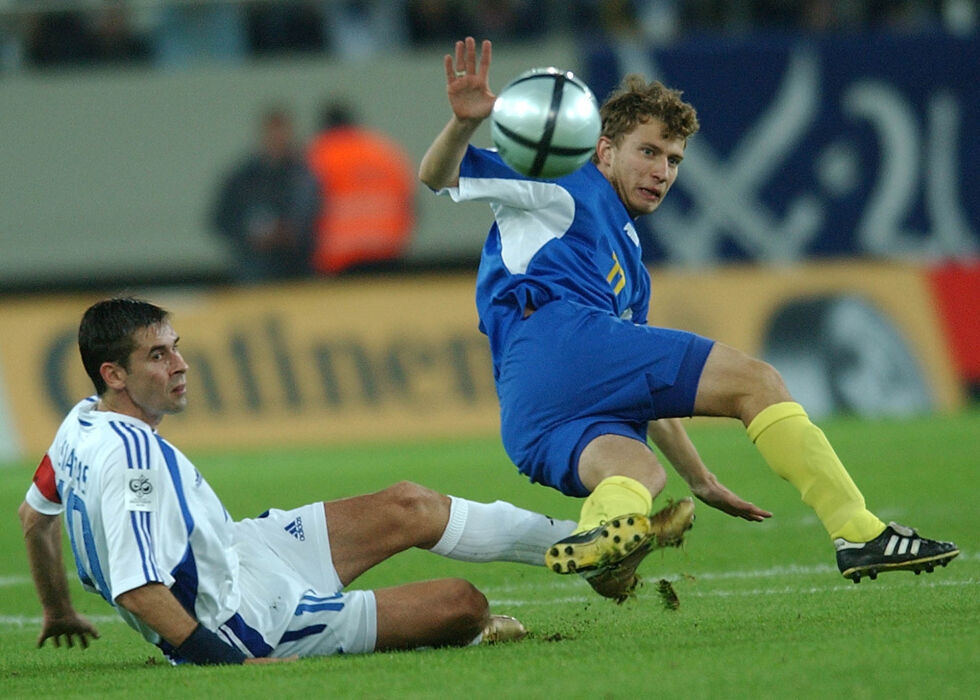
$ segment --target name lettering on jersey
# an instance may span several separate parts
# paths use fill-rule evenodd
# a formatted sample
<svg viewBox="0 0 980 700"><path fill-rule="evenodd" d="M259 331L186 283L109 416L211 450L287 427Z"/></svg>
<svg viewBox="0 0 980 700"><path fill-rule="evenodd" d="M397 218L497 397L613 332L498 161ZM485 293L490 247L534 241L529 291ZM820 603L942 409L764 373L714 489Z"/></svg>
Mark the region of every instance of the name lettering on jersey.
<svg viewBox="0 0 980 700"><path fill-rule="evenodd" d="M618 294L626 286L626 280L625 273L621 265L615 252L613 252L612 257L614 261L614 265L610 270L606 277L607 280L613 287L614 294Z"/></svg>
<svg viewBox="0 0 980 700"><path fill-rule="evenodd" d="M61 460L64 466L65 472L75 481L75 490L84 496L87 491L89 466L83 463L76 455L75 450L66 445L62 449L62 455Z"/></svg>
<svg viewBox="0 0 980 700"><path fill-rule="evenodd" d="M156 498L156 470L133 470L126 470L125 509L131 511L139 511L146 512L155 510Z"/></svg>

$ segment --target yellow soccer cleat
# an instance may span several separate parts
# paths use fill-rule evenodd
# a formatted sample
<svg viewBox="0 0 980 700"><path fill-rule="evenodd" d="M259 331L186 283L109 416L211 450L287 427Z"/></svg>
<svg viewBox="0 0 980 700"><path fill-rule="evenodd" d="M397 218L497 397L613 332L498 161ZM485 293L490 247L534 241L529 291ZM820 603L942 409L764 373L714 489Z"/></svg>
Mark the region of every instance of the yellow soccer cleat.
<svg viewBox="0 0 980 700"><path fill-rule="evenodd" d="M582 576L598 594L621 603L633 595L639 583L636 570L645 557L655 549L666 547L679 547L683 542L684 536L693 526L694 518L694 501L690 498L685 498L670 504L650 517L650 536L645 542L619 561L590 571L582 572Z"/></svg>
<svg viewBox="0 0 980 700"><path fill-rule="evenodd" d="M591 570L617 562L623 559L634 550L646 543L651 535L651 521L647 516L640 514L628 514L613 519L587 531L570 535L554 544L545 554L546 565L556 573L567 574Z"/></svg>
<svg viewBox="0 0 980 700"><path fill-rule="evenodd" d="M682 546L685 534L693 527L695 517L695 505L692 498L687 497L672 502L650 517L653 538L656 542L655 548Z"/></svg>

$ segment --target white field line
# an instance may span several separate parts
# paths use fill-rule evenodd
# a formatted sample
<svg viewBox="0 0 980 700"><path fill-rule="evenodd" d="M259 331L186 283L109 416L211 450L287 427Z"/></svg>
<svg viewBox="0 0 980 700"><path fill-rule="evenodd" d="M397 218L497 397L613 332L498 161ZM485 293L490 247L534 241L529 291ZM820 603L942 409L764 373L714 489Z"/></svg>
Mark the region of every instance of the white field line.
<svg viewBox="0 0 980 700"><path fill-rule="evenodd" d="M30 583L30 578L26 576L0 576L0 588L17 586Z"/></svg>
<svg viewBox="0 0 980 700"><path fill-rule="evenodd" d="M858 592L868 592L872 586L859 587L852 584L834 584L829 586L817 587L799 587L787 586L776 588L760 588L745 590L717 590L711 591L683 590L683 597L701 598L716 597L752 597L776 595L793 595L825 593L837 593L841 591ZM494 589L490 588L488 597L492 608L496 609L529 606L579 604L593 603L598 599L591 593L543 600L539 597L529 598L493 598ZM0 615L0 627L37 628L42 624L42 618L38 616L16 615ZM889 583L890 586L940 588L980 585L977 580L959 580L947 581L938 581L903 583ZM86 615L87 619L98 625L124 622L121 618L115 615Z"/></svg>
<svg viewBox="0 0 980 700"><path fill-rule="evenodd" d="M703 581L747 580L791 576L804 576L830 574L837 575L837 568L826 564L812 565L785 565L756 570L703 572L696 575L691 586L684 586L683 597L742 597L850 592L854 593L871 592L878 585L937 588L968 586L980 586L978 579L958 579L950 580L939 578L925 580L900 572L906 581L897 580L889 574L886 584L868 582L864 585L836 582L821 586L783 586L772 588L696 590L696 583ZM546 582L550 590L566 589L569 594L561 597L544 599L540 598L541 580L529 581L517 585L485 586L484 591L495 608L534 605L557 605L594 602L598 599L578 576L552 577ZM0 615L0 627L38 627L42 622L41 616L15 615ZM22 585L30 585L30 578L25 576L2 576L0 580L0 587ZM123 621L117 615L99 614L85 616L96 625ZM661 577L649 577L643 580L651 585L661 578L674 582L687 583L687 576L674 575ZM980 552L961 553L959 560L980 560Z"/></svg>
<svg viewBox="0 0 980 700"><path fill-rule="evenodd" d="M776 588L758 588L743 590L721 590L701 591L690 588L683 589L680 594L682 598L739 597L749 597L789 595L795 596L824 593L870 593L875 584L858 586L852 583L842 584L834 584L823 586L784 586ZM583 594L579 596L567 596L560 598L498 598L493 596L494 588L486 591L492 608L497 609L527 606L555 605L575 603L591 603L597 600L596 596L590 592L585 584L581 582ZM950 581L936 580L938 581L876 584L881 585L908 587L944 588L966 586L980 587L980 580L956 580ZM655 579L646 579L647 584L653 583Z"/></svg>
<svg viewBox="0 0 980 700"><path fill-rule="evenodd" d="M38 616L18 615L0 615L0 628L5 627L25 627L40 628L43 621L42 617ZM85 615L86 619L95 624L99 625L108 623L123 622L122 618L116 615Z"/></svg>

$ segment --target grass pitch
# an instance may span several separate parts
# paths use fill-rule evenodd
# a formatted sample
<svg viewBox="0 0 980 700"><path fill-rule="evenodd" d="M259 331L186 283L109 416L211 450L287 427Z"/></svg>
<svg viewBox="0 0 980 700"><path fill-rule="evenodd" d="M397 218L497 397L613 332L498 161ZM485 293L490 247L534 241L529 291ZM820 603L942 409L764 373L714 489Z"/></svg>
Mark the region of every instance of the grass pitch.
<svg viewBox="0 0 980 700"><path fill-rule="evenodd" d="M963 553L946 568L927 576L893 572L855 586L838 575L828 537L795 491L770 472L736 424L693 424L692 435L709 467L733 490L776 514L761 525L732 519L699 503L697 521L683 549L654 552L639 570L646 582L636 598L620 606L595 596L583 580L517 564L465 564L414 550L397 556L355 582L355 587L374 587L443 576L466 576L486 593L495 611L516 615L532 630L528 639L518 644L311 659L276 666L219 668L170 667L99 599L72 584L76 607L95 621L103 636L88 649L34 649L40 610L30 582L15 511L33 472L33 463L0 467L0 502L7 526L0 530L0 693L4 697L301 697L312 694L348 698L546 698L726 697L973 698L980 683L980 532L977 473L980 464L980 411L961 415L871 422L838 419L821 424L877 514L919 528L924 535L957 541ZM270 506L287 507L375 490L404 478L475 500L504 499L560 517L577 518L578 502L527 482L511 467L495 437L457 441L190 454L235 518L255 515ZM685 485L672 474L664 496L687 496ZM664 579L677 596L677 605L668 607L658 591Z"/></svg>

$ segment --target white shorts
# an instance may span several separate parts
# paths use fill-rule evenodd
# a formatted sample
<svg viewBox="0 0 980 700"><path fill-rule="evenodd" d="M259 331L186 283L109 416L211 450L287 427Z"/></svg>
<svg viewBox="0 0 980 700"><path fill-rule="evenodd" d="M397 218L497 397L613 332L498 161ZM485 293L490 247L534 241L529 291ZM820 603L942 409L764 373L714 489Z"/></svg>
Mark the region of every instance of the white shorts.
<svg viewBox="0 0 980 700"><path fill-rule="evenodd" d="M272 649L268 656L323 656L338 653L365 653L374 651L377 635L377 607L373 591L342 591L342 585L332 562L327 525L322 502L286 511L272 509L261 517L236 522L237 548L240 562L242 600L239 614L259 631Z"/></svg>

